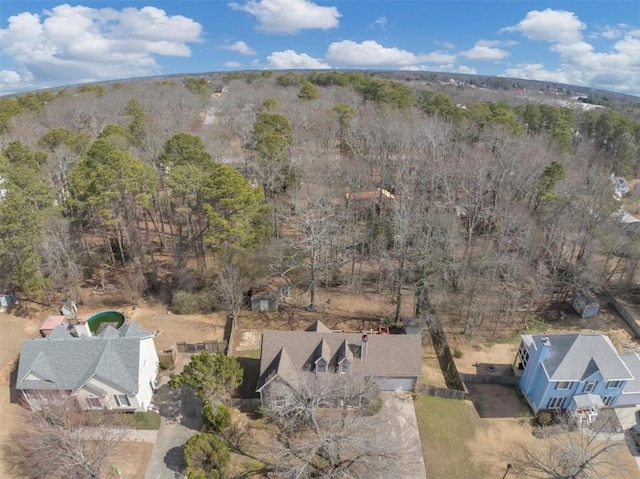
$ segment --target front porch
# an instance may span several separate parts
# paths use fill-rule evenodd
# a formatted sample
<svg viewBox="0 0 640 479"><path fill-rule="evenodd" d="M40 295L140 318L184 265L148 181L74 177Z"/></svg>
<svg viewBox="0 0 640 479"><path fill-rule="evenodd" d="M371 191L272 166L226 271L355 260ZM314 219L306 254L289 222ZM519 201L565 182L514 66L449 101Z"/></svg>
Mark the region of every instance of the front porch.
<svg viewBox="0 0 640 479"><path fill-rule="evenodd" d="M567 411L568 416L570 420L575 422L580 426L589 425L597 418L600 411L604 404L600 396L595 394L587 393L585 394L575 395L572 399L571 403Z"/></svg>

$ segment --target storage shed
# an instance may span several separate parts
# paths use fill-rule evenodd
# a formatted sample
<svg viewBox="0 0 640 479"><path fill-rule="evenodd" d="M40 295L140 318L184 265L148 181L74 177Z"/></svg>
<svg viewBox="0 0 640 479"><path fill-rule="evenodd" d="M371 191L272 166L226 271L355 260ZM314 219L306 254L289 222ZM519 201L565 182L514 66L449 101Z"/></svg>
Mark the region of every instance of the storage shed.
<svg viewBox="0 0 640 479"><path fill-rule="evenodd" d="M0 312L8 310L15 306L18 302L15 296L11 293L8 293L4 294L0 294Z"/></svg>
<svg viewBox="0 0 640 479"><path fill-rule="evenodd" d="M250 299L251 303L251 311L273 312L278 310L278 294L269 292L261 292L252 295Z"/></svg>
<svg viewBox="0 0 640 479"><path fill-rule="evenodd" d="M571 305L578 314L583 318L589 318L596 317L598 314L600 305L597 297L585 289L577 289L571 299Z"/></svg>

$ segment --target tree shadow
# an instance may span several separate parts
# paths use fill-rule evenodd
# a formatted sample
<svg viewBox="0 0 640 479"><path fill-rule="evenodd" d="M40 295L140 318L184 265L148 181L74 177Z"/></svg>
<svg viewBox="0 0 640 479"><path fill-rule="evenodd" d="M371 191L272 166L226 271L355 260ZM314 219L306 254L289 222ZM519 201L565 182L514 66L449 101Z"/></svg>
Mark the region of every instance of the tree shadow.
<svg viewBox="0 0 640 479"><path fill-rule="evenodd" d="M17 379L19 360L19 356L12 362L11 369L9 373L9 382L8 380L10 403L13 404L18 404L20 395L18 390L16 389Z"/></svg>
<svg viewBox="0 0 640 479"><path fill-rule="evenodd" d="M237 394L242 398L256 398L260 396L256 391L257 383L259 378L260 360L259 358L242 357L237 357L237 360L243 370L243 377L242 382L237 391Z"/></svg>
<svg viewBox="0 0 640 479"><path fill-rule="evenodd" d="M186 466L184 462L183 451L183 446L177 446L168 450L164 457L164 463L168 469L179 473L185 470Z"/></svg>
<svg viewBox="0 0 640 479"><path fill-rule="evenodd" d="M154 403L158 408L159 414L167 420L179 423L185 427L198 431L202 430L203 424L202 415L203 403L195 394L192 388L186 385L176 389L172 388L169 384L165 384L158 389L154 396Z"/></svg>

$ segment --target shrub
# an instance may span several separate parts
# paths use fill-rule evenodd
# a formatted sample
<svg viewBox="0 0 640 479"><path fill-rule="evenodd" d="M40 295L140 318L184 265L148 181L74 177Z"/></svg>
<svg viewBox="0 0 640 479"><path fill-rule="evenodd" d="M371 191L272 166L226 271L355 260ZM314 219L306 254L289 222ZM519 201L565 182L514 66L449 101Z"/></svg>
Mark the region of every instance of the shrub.
<svg viewBox="0 0 640 479"><path fill-rule="evenodd" d="M544 427L549 426L551 426L554 422L554 415L548 412L540 412L536 417L537 424Z"/></svg>
<svg viewBox="0 0 640 479"><path fill-rule="evenodd" d="M371 416L377 414L381 410L383 405L383 401L381 397L378 397L366 402L363 407L362 412L364 415Z"/></svg>
<svg viewBox="0 0 640 479"><path fill-rule="evenodd" d="M209 430L216 432L220 432L229 427L231 423L231 416L229 408L225 405L220 403L215 405L209 401L205 401L203 408L203 419Z"/></svg>
<svg viewBox="0 0 640 479"><path fill-rule="evenodd" d="M214 434L210 433L200 433L191 437L183 447L183 456L187 469L187 477L191 479L225 479L228 465L230 461L230 453L223 440Z"/></svg>
<svg viewBox="0 0 640 479"><path fill-rule="evenodd" d="M464 354L460 349L456 348L455 348L453 353L453 357L457 359L458 359L462 358Z"/></svg>
<svg viewBox="0 0 640 479"><path fill-rule="evenodd" d="M159 365L162 370L166 370L173 369L174 367L174 363L172 358L170 357L164 356L160 358L159 359Z"/></svg>
<svg viewBox="0 0 640 479"><path fill-rule="evenodd" d="M206 291L190 292L182 290L179 290L174 293L172 300L172 308L176 314L207 314L215 311L214 296L211 292Z"/></svg>

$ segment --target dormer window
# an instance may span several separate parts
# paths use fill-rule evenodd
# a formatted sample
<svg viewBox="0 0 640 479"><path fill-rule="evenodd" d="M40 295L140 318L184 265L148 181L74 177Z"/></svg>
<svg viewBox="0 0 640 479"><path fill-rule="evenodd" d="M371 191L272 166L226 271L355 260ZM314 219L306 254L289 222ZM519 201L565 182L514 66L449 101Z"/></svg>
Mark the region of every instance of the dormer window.
<svg viewBox="0 0 640 479"><path fill-rule="evenodd" d="M316 363L316 373L326 373L327 371L327 364L325 360L321 358Z"/></svg>
<svg viewBox="0 0 640 479"><path fill-rule="evenodd" d="M348 373L350 370L350 363L347 361L345 360L341 362L339 366L339 372L342 374Z"/></svg>

